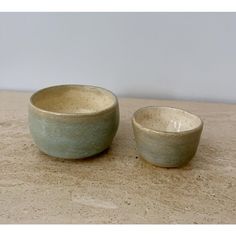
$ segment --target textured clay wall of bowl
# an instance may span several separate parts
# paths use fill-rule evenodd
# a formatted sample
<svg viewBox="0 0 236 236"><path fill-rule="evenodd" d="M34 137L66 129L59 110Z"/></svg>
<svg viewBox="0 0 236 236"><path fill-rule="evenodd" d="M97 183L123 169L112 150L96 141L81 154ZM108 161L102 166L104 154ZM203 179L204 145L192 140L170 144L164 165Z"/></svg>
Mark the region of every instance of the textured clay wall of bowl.
<svg viewBox="0 0 236 236"><path fill-rule="evenodd" d="M41 151L51 156L69 159L78 159L92 156L101 152L110 146L118 128L119 120L119 108L118 101L115 95L109 91L105 89L93 86L83 85L60 85L43 89L33 94L30 100L29 107L29 128L34 141Z"/></svg>
<svg viewBox="0 0 236 236"><path fill-rule="evenodd" d="M203 123L200 118L190 113L183 110L167 107L144 107L135 112L132 121L135 139L139 155L152 164L164 167L179 167L188 163L196 153L203 127Z"/></svg>

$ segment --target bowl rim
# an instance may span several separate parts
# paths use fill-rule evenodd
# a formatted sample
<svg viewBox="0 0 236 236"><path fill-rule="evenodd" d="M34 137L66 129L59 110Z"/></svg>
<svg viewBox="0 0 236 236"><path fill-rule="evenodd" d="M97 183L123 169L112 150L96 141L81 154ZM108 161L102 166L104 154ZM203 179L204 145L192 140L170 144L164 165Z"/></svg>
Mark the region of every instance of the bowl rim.
<svg viewBox="0 0 236 236"><path fill-rule="evenodd" d="M59 85L56 85L43 88L39 90L38 90L31 95L29 101L30 106L37 111L38 111L43 114L54 115L54 116L63 117L76 117L93 116L101 114L108 112L112 110L116 107L118 106L118 101L117 97L114 93L109 90L102 87L92 85L76 84L63 84ZM33 104L33 98L38 94L46 90L55 89L53 88L58 88L61 87L75 87L73 88L83 87L97 89L102 90L110 94L114 100L112 104L106 108L98 111L92 112L85 112L81 113L79 112L75 113L71 112L72 113L66 112L56 112L50 111L40 108Z"/></svg>
<svg viewBox="0 0 236 236"><path fill-rule="evenodd" d="M197 132L195 131L201 130L203 129L203 125L204 123L200 117L186 110L178 108L167 106L145 106L147 107L142 107L137 110L133 113L132 122L135 126L144 131L158 134L167 135L181 136L182 135ZM194 128L182 131L176 132L178 131L164 131L151 129L144 126L137 122L135 116L141 111L150 108L161 108L178 111L183 111L183 112L191 115L200 120L200 125L199 125Z"/></svg>

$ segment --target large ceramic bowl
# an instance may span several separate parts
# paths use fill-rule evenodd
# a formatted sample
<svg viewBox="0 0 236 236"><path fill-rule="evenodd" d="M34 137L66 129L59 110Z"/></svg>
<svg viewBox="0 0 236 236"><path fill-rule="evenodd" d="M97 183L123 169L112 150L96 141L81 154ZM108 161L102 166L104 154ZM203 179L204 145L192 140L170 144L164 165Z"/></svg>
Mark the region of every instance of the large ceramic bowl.
<svg viewBox="0 0 236 236"><path fill-rule="evenodd" d="M134 113L132 121L135 139L138 152L144 159L153 164L163 167L179 167L189 162L196 153L200 138L203 127L203 123L200 118L190 113L183 110L167 107L146 107L140 109Z"/></svg>
<svg viewBox="0 0 236 236"><path fill-rule="evenodd" d="M35 143L41 151L51 156L69 159L78 159L92 156L101 152L110 146L118 128L119 120L119 110L118 101L115 95L109 91L105 89L93 86L83 85L60 85L43 89L33 94L30 99L29 110L29 126L31 134Z"/></svg>

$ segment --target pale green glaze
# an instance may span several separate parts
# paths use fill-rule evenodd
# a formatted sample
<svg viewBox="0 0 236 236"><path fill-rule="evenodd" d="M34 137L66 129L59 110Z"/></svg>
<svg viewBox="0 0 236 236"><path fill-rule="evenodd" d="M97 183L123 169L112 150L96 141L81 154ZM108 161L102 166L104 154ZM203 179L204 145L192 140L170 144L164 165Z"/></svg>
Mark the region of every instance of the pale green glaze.
<svg viewBox="0 0 236 236"><path fill-rule="evenodd" d="M196 116L179 109L160 107L145 107L147 108L142 108L135 113L132 122L135 139L138 153L144 159L152 164L162 167L179 167L188 163L194 156L197 150L203 126L202 121ZM186 126L186 122L192 128L187 130L178 130L180 122L181 123ZM159 109L163 109L166 113L161 112L157 114ZM138 120L138 115L143 118ZM172 130L172 129L177 131L167 131L168 129ZM165 122L163 119L165 115Z"/></svg>
<svg viewBox="0 0 236 236"><path fill-rule="evenodd" d="M84 113L68 114L49 112L39 109L32 104L32 98L29 107L29 126L31 134L35 143L41 151L51 156L69 159L78 159L92 156L101 152L110 146L118 128L119 120L119 109L116 97L113 94L115 103L110 107L102 111L91 113ZM93 87L91 88L95 89L98 87Z"/></svg>

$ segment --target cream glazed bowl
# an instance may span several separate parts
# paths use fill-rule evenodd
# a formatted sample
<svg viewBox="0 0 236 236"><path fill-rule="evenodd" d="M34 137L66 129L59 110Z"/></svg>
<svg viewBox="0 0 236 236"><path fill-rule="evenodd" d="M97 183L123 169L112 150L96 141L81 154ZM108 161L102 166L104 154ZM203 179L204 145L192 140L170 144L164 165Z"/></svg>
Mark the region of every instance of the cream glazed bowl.
<svg viewBox="0 0 236 236"><path fill-rule="evenodd" d="M78 159L92 156L101 152L110 146L118 128L119 120L119 107L117 97L111 92L103 88L87 85L58 85L40 90L31 96L29 106L29 126L31 134L35 143L41 151L51 156L68 159Z"/></svg>
<svg viewBox="0 0 236 236"><path fill-rule="evenodd" d="M132 121L133 128L138 154L147 161L155 165L162 167L179 167L188 163L196 153L203 127L203 123L200 118L186 111L179 109L167 107L157 107L154 106L150 107L145 107L138 110L134 113Z"/></svg>

